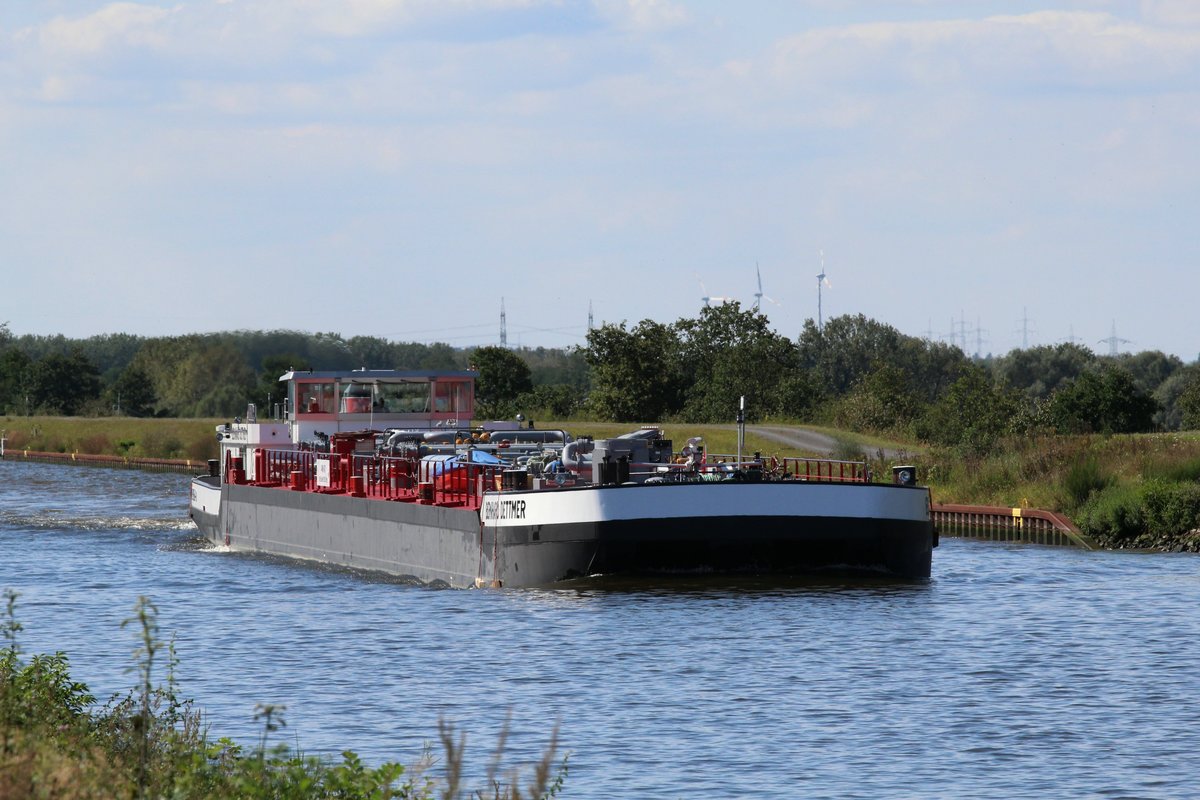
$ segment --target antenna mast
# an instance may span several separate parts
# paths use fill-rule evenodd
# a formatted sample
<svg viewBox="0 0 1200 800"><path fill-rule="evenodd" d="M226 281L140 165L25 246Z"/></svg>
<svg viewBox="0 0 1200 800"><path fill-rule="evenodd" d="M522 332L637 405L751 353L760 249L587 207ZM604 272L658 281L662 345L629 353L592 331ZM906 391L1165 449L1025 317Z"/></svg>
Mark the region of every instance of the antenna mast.
<svg viewBox="0 0 1200 800"><path fill-rule="evenodd" d="M587 328L589 331L593 330L594 325L594 321L592 305L592 301L590 299L589 302Z"/></svg>

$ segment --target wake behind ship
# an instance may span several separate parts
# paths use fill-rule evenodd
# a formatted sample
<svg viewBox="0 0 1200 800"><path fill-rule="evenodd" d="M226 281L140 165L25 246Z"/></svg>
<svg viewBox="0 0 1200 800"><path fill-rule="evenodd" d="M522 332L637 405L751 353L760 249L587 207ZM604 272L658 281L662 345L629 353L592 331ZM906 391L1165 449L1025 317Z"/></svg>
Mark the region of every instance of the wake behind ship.
<svg viewBox="0 0 1200 800"><path fill-rule="evenodd" d="M559 430L538 430L511 422L472 426L475 372L362 370L342 372L289 371L279 379L287 384L287 400L269 422L260 422L252 405L245 419L217 427L222 456L191 484L191 516L207 538L231 549L275 554L388 573L456 586L541 586L586 575L727 573L795 575L824 571L881 573L907 579L929 578L935 538L927 489L916 485L911 468L895 468L892 483L874 483L864 463L815 459L715 456L694 438L677 451L659 428L646 428L607 440L576 439Z"/></svg>

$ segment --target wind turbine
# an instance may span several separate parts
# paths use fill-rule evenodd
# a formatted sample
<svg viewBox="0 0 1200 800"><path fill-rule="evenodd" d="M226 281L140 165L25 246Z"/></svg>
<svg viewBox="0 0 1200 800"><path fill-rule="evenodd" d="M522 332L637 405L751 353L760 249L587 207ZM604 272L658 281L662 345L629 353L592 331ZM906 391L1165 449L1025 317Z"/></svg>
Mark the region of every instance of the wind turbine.
<svg viewBox="0 0 1200 800"><path fill-rule="evenodd" d="M823 331L822 301L822 286L830 288L832 287L825 273L824 265L823 250L819 250L821 269L820 273L816 276L818 283L818 330Z"/></svg>
<svg viewBox="0 0 1200 800"><path fill-rule="evenodd" d="M705 307L709 307L712 304L720 305L732 301L734 298L729 297L709 296L703 281L697 277L703 293L702 300Z"/></svg>
<svg viewBox="0 0 1200 800"><path fill-rule="evenodd" d="M755 299L752 308L756 311L760 310L761 300L764 299L777 306L781 305L775 300L768 296L764 295L762 286L761 275L758 263L756 262L757 291L754 295Z"/></svg>

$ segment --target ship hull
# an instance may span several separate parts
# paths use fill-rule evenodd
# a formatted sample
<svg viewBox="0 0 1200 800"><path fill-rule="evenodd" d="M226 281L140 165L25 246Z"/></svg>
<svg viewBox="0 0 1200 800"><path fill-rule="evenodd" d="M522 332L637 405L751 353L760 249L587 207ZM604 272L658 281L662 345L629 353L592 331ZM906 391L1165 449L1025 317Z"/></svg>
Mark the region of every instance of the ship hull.
<svg viewBox="0 0 1200 800"><path fill-rule="evenodd" d="M192 517L208 539L235 550L267 553L384 572L452 586L545 586L565 579L598 574L670 574L731 573L793 575L824 571L881 573L907 579L928 578L935 541L927 489L894 485L785 482L608 486L487 493L479 510L216 483L216 479L198 478L193 487Z"/></svg>

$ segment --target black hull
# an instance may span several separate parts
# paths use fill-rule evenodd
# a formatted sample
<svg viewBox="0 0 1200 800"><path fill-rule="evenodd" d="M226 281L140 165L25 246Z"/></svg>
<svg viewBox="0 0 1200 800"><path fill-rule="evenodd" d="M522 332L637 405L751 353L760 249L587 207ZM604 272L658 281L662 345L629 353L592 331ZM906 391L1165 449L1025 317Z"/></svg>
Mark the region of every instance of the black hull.
<svg viewBox="0 0 1200 800"><path fill-rule="evenodd" d="M814 518L790 519L782 526L778 517L711 518L698 525L694 521L651 519L504 528L498 548L501 574L553 574L554 580L600 574L676 575L688 574L801 575L823 572L843 574L885 574L907 579L930 578L934 537L932 527L926 522ZM559 549L574 551L565 570Z"/></svg>

